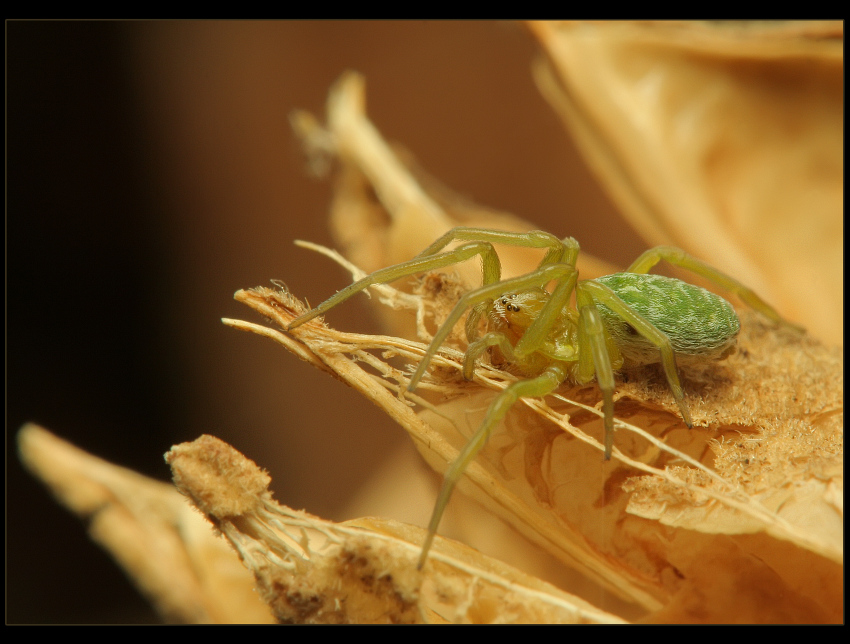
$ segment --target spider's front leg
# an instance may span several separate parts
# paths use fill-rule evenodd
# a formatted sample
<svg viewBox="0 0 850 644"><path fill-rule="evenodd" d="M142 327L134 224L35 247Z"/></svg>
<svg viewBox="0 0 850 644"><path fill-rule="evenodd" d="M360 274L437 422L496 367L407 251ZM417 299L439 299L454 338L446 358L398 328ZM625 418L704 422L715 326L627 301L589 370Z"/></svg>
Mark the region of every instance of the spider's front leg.
<svg viewBox="0 0 850 644"><path fill-rule="evenodd" d="M460 246L450 251L434 255L419 256L407 262L381 269L346 287L311 310L290 322L287 329L289 331L322 314L372 285L383 284L420 273L447 267L467 260L477 255L481 256L485 275L499 273L499 259L491 243L484 241L474 241Z"/></svg>
<svg viewBox="0 0 850 644"><path fill-rule="evenodd" d="M614 431L613 394L615 385L612 362L606 341L604 326L600 315L593 301L592 294L581 283L577 290L576 299L579 310L578 347L579 362L576 378L580 384L588 382L595 376L603 396L604 450L604 460L609 460L612 454Z"/></svg>
<svg viewBox="0 0 850 644"><path fill-rule="evenodd" d="M423 376L430 361L467 309L477 307L483 303L488 303L507 292L514 292L542 286L552 281L558 280L558 285L538 316L514 348L514 354L517 360L521 360L540 347L568 299L576 281L577 273L575 268L568 264L551 264L541 267L529 274L481 287L462 296L437 332L408 384L408 390L413 391ZM480 353L480 344L474 349Z"/></svg>
<svg viewBox="0 0 850 644"><path fill-rule="evenodd" d="M542 231L515 232L469 227L455 227L447 232L420 253L417 257L423 257L436 254L455 241L483 241L511 246L546 250L546 254L538 266L538 269L544 266L559 263L575 266L579 251L579 243L571 237L560 240L552 234ZM490 305L487 301L472 308L467 318L466 331L467 339L472 342L479 321ZM498 261L482 265L482 284L486 285L498 283L501 278L501 267Z"/></svg>
<svg viewBox="0 0 850 644"><path fill-rule="evenodd" d="M420 570L424 564L441 519L454 489L463 474L487 442L494 428L505 416L520 397L542 397L554 391L567 377L567 364L556 360L537 377L513 383L500 393L492 402L481 425L445 472L442 486L429 523L427 536L417 566Z"/></svg>
<svg viewBox="0 0 850 644"><path fill-rule="evenodd" d="M553 392L567 377L571 369L567 361L551 357L539 352L549 339L558 317L563 315L565 307L576 284L577 272L574 266L569 264L551 264L526 275L499 283L483 287L465 295L459 302L435 337L408 388L414 387L425 368L430 357L465 310L493 300L506 294L537 289L555 279L558 285L540 308L534 307L531 322L514 348L506 335L499 331L492 331L470 344L464 360L464 375L468 380L472 378L475 361L490 347L499 347L508 361L524 368L533 367L536 376L513 383L497 396L490 406L480 427L448 468L432 516L418 566L422 567L445 509L457 482L486 443L493 430L520 397L541 397ZM518 350L525 340L525 346Z"/></svg>
<svg viewBox="0 0 850 644"><path fill-rule="evenodd" d="M514 347L503 332L493 331L470 343L464 356L463 371L464 380L472 380L475 365L482 354L492 347L497 347L501 352L507 363L515 363L519 360L514 351Z"/></svg>
<svg viewBox="0 0 850 644"><path fill-rule="evenodd" d="M554 263L566 263L575 265L579 249L578 243L572 237L561 240L549 233L537 230L522 233L470 227L455 227L443 235L417 256L420 257L435 254L454 241L474 240L520 247L546 249L546 255L539 266ZM484 284L494 283L499 280L499 274L488 276L485 268Z"/></svg>

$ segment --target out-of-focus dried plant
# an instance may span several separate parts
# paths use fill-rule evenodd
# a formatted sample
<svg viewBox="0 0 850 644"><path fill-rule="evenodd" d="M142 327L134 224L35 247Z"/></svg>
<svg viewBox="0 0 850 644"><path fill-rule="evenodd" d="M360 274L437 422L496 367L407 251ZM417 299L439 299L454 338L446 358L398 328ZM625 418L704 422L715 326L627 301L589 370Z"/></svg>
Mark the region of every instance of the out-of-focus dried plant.
<svg viewBox="0 0 850 644"><path fill-rule="evenodd" d="M270 610L253 591L254 581L227 543L212 532L208 521L194 509L174 487L95 457L64 441L37 425L28 424L17 434L21 461L34 475L45 483L59 502L86 521L91 538L111 553L143 595L147 597L166 621L181 623L272 623Z"/></svg>
<svg viewBox="0 0 850 644"><path fill-rule="evenodd" d="M722 267L762 295L792 320L802 323L817 337L832 345L843 340L843 133L844 111L843 23L839 22L673 22L541 22L528 25L547 54L533 68L539 88L562 118L585 157L623 213L650 245L673 244Z"/></svg>

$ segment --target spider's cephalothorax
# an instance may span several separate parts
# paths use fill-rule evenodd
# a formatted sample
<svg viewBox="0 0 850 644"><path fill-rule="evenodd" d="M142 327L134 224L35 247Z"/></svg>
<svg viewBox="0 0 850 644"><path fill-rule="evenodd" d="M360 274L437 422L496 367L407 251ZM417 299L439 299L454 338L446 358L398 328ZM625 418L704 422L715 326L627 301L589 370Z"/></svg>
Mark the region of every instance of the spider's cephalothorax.
<svg viewBox="0 0 850 644"><path fill-rule="evenodd" d="M467 311L466 331L469 343L464 359L463 375L471 380L476 362L487 351L493 362L524 378L506 387L491 404L480 427L446 471L419 562L421 568L455 484L487 441L491 432L520 397L545 397L567 379L582 385L596 379L603 394L604 458L611 458L615 418L613 412L614 372L625 366L660 362L685 425L693 426L676 369L676 358L687 360L718 360L733 352L740 324L733 307L720 296L680 280L647 273L662 259L702 276L726 289L769 318L787 325L775 310L744 285L675 247L657 247L642 254L626 271L591 280L578 280L576 262L580 246L571 236L562 240L542 231L519 233L461 227L452 229L410 261L378 271L350 285L288 325L290 331L372 285L390 282L404 277L449 266L480 255L484 285L463 295L437 332L407 386L414 390L440 346ZM536 269L524 275L502 281L500 263L492 243L543 249L546 254ZM487 329L479 338L479 322L486 315ZM465 242L450 251L440 252L453 242ZM571 295L575 294L576 308L570 306ZM544 286L555 283L550 292Z"/></svg>
<svg viewBox="0 0 850 644"><path fill-rule="evenodd" d="M574 309L566 307L548 332L544 343L540 348L524 358L511 360L504 356L497 346L490 347L491 363L512 373L524 376L538 375L555 358L575 362L575 352L572 348L575 344L578 327ZM544 288L535 288L514 293L507 293L495 299L489 309L487 317L487 332L503 334L513 347L536 319L549 298L549 294Z"/></svg>

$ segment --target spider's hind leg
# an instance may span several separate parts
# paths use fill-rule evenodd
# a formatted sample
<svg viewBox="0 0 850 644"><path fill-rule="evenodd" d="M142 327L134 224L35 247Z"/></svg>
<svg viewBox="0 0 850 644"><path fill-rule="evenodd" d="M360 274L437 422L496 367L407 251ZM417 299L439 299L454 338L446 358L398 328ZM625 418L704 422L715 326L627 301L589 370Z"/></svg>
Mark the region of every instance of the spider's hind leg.
<svg viewBox="0 0 850 644"><path fill-rule="evenodd" d="M768 304L751 289L740 282L718 270L707 263L694 257L681 249L669 246L659 246L643 252L625 272L643 274L647 273L662 260L706 278L715 284L737 296L749 306L771 320L802 332L803 328L782 318L776 310Z"/></svg>

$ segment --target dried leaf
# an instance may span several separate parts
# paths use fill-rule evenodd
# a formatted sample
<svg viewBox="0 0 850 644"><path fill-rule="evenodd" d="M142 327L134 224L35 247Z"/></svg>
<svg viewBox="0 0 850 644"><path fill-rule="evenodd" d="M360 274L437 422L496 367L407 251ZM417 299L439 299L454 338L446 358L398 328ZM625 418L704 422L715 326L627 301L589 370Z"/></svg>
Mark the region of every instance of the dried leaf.
<svg viewBox="0 0 850 644"><path fill-rule="evenodd" d="M31 473L45 483L60 503L88 522L90 536L114 557L137 587L150 601L166 621L185 623L269 623L272 615L253 590L253 580L228 544L214 533L209 524L171 485L151 479L88 454L36 425L28 424L19 431L18 440L22 460Z"/></svg>
<svg viewBox="0 0 850 644"><path fill-rule="evenodd" d="M651 245L672 244L727 270L775 305L787 318L801 323L828 344L843 341L843 134L844 114L843 23L835 22L729 22L541 22L528 25L547 55L533 70L542 92L562 118L585 157L629 221Z"/></svg>
<svg viewBox="0 0 850 644"><path fill-rule="evenodd" d="M176 486L196 503L230 541L255 576L262 595L282 623L411 623L434 622L489 623L614 623L620 621L586 603L458 543L439 539L424 571L416 571L416 560L424 530L388 520L364 519L337 524L276 504L268 490L269 475L230 446L211 436L203 436L195 441L175 446L165 457L173 468Z"/></svg>

